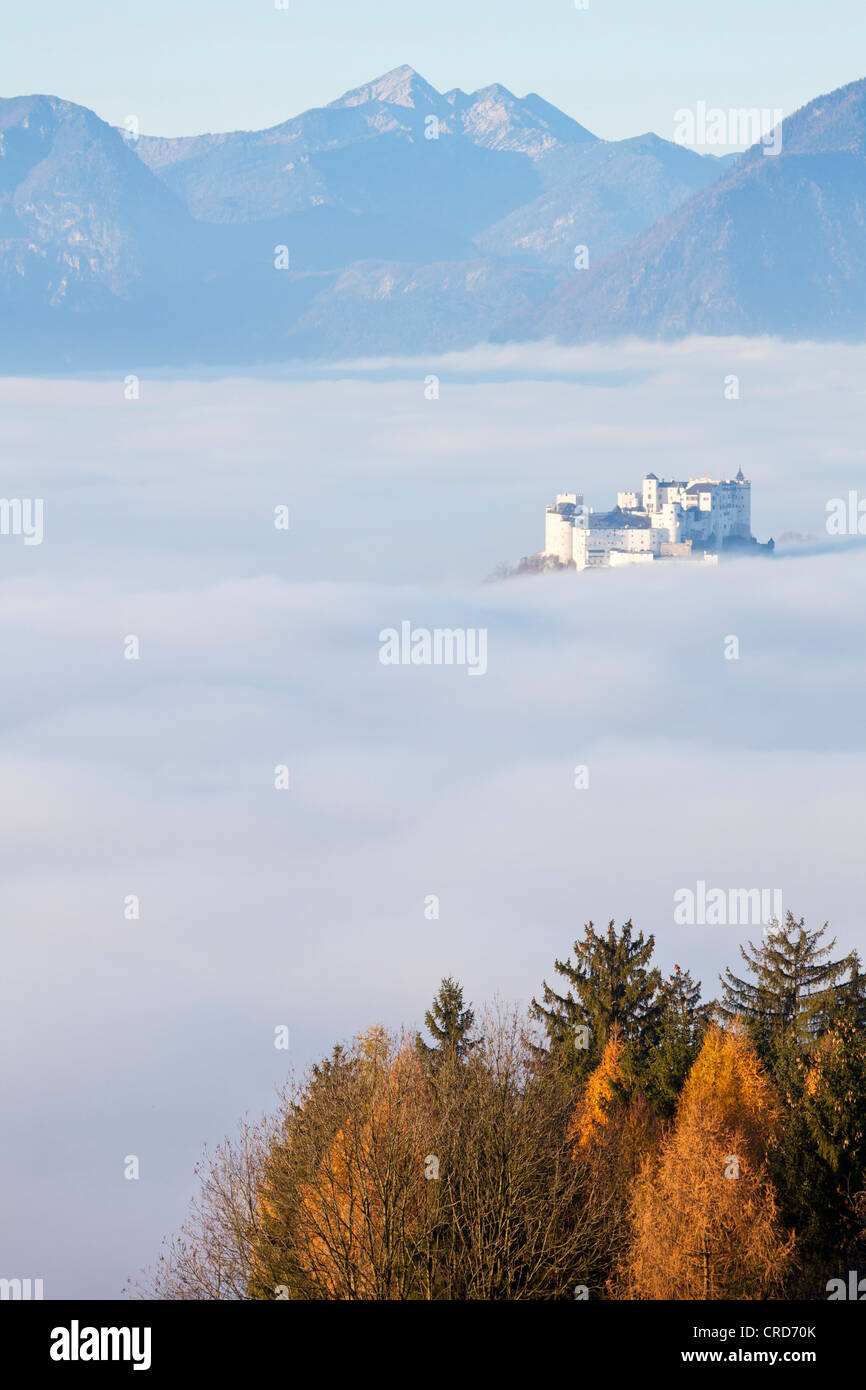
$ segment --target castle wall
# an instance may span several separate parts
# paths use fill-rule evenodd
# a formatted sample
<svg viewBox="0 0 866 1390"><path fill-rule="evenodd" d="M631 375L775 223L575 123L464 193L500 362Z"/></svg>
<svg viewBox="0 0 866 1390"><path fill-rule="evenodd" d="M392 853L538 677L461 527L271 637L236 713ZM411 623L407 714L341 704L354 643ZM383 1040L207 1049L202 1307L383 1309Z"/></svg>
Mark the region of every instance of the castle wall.
<svg viewBox="0 0 866 1390"><path fill-rule="evenodd" d="M693 543L707 540L714 535L718 543L732 535L751 536L751 505L750 484L739 473L736 480L715 481L701 478L688 483L657 480L654 476L644 477L640 499L634 490L617 493L617 507L623 513L636 512L634 521L621 527L593 526L593 516L587 513L580 494L558 494L556 504L546 510L544 554L556 557L562 563L573 561L579 570L591 565L628 563L628 557L646 559L661 555L668 559L687 559L691 554ZM617 518L601 513L606 520Z"/></svg>

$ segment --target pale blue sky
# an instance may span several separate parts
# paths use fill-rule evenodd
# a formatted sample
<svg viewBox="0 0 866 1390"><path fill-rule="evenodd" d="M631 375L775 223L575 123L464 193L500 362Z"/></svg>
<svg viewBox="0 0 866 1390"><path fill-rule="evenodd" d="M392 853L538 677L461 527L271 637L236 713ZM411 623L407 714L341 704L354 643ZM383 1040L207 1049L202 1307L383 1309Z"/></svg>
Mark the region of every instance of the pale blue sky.
<svg viewBox="0 0 866 1390"><path fill-rule="evenodd" d="M712 7L685 0L589 0L589 10L577 11L572 0L379 0L365 4L347 0L288 0L288 10L276 10L274 0L155 0L134 6L111 0L40 0L38 7L13 6L4 14L0 69L0 96L45 91L83 103L114 124L135 113L145 133L171 135L269 126L406 62L441 90L457 86L470 90L497 80L518 93L536 90L604 138L618 138L652 129L670 139L674 110L704 100L708 105L781 108L786 115L815 96L866 74L866 9L859 0L731 0Z"/></svg>

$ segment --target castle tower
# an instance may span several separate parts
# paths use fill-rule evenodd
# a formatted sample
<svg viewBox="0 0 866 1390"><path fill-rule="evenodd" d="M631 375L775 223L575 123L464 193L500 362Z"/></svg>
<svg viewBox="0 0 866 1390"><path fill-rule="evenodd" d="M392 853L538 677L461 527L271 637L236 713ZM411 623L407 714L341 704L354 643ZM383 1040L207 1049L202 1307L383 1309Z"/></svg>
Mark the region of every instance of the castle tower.
<svg viewBox="0 0 866 1390"><path fill-rule="evenodd" d="M656 511L658 507L658 489L659 481L657 475L651 472L643 478L642 493L643 508L647 513L652 513Z"/></svg>
<svg viewBox="0 0 866 1390"><path fill-rule="evenodd" d="M573 535L576 524L580 523L583 504L583 495L575 493L562 493L557 495L555 504L546 508L545 521L545 543L544 554L554 556L562 563L567 563L572 559Z"/></svg>

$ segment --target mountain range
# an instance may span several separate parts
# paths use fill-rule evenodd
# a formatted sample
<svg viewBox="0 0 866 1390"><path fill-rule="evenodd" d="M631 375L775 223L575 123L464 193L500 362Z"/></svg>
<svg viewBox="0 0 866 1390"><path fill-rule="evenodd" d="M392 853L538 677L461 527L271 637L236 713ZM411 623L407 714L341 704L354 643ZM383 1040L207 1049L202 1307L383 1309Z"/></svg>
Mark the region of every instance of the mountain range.
<svg viewBox="0 0 866 1390"><path fill-rule="evenodd" d="M218 363L242 365L296 358L441 351L483 341L548 337L575 343L630 334L665 338L692 332L862 338L866 271L866 81L818 99L783 122L780 154L766 156L761 146L722 160L649 134L618 141L604 141L534 93L521 98L500 86L441 94L407 66L268 130L172 138L128 136L79 105L49 95L0 99L0 361L6 372ZM575 247L588 247L588 267L575 269Z"/></svg>

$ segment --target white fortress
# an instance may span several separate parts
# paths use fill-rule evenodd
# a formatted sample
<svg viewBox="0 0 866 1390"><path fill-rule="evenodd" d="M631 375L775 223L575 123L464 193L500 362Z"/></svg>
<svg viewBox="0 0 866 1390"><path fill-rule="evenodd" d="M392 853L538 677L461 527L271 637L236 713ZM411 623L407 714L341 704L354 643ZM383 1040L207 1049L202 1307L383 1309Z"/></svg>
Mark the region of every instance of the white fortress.
<svg viewBox="0 0 866 1390"><path fill-rule="evenodd" d="M667 560L703 560L717 563L718 551L728 538L751 541L750 483L740 470L734 480L691 479L687 482L661 480L652 472L643 479L642 492L618 492L616 509L600 514L584 506L582 494L558 494L555 504L546 508L544 557L581 570L593 566L611 566Z"/></svg>

